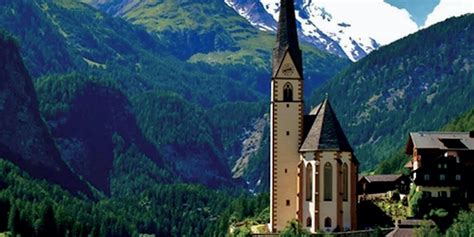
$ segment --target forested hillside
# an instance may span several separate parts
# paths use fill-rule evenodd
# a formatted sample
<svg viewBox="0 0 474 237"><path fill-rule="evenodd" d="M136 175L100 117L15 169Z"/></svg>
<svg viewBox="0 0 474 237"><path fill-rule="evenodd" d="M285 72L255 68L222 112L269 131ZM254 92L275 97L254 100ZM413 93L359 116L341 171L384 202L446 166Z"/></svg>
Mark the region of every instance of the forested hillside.
<svg viewBox="0 0 474 237"><path fill-rule="evenodd" d="M112 236L139 236L139 234L155 234L159 236L226 236L230 222L252 216L256 216L268 206L268 195L232 197L225 193L209 189L203 186L182 184L163 185L160 171L151 163L135 155L133 149L129 149L128 154L121 155L115 162L114 180L112 185L114 190L111 198L103 198L97 201L75 196L57 186L46 182L33 179L10 162L0 159L0 232L10 231L13 235L30 236L95 236L99 237ZM133 159L133 163L126 159Z"/></svg>
<svg viewBox="0 0 474 237"><path fill-rule="evenodd" d="M86 183L73 173L61 158L53 140L50 135L49 129L41 118L38 106L38 102L31 79L22 61L17 45L16 41L2 32L0 32L0 132L0 156L9 159L36 177L43 178L59 183L74 193L90 194L90 190Z"/></svg>
<svg viewBox="0 0 474 237"><path fill-rule="evenodd" d="M262 92L267 94L269 86L268 79L270 58L275 39L273 34L258 30L231 8L227 6L223 0L212 0L198 1L194 0L182 1L167 0L161 1L92 0L82 0L113 16L121 18L135 25L143 26L150 33L157 36L168 50L180 58L192 62L202 62L221 67L243 68L238 73L245 73L249 70L257 70L263 77L249 77L250 81L244 81L248 85L255 83L257 78L262 79L263 84L258 85ZM305 92L310 93L319 85L338 72L345 66L349 64L348 60L318 50L307 44L303 44L305 63Z"/></svg>
<svg viewBox="0 0 474 237"><path fill-rule="evenodd" d="M148 26L132 25L117 17L113 18L83 3L72 0L21 0L0 2L0 27L5 29L18 39L25 65L32 76L37 91L42 114L50 128L61 155L71 168L98 188L109 191L107 170L111 169L113 158L113 135L117 133L129 144L134 144L146 156L176 173L183 181L201 183L215 187L239 184L245 184L244 180L233 180L231 171L242 152L242 141L257 119L261 119L267 110L265 101L270 83L268 65L273 40L273 36L260 33L229 8L235 16L228 19L236 24L235 32L242 31L252 39L251 45L242 45L235 35L239 49L228 48L224 51L230 55L240 55L240 49L251 48L251 53L260 63L256 67L255 60L217 64L184 58L175 50L188 50L181 45L190 41L166 31L167 38L158 34ZM349 62L313 49L307 56L307 88L314 87L329 78ZM228 111L246 111L236 116L229 116ZM208 40L194 46L205 49ZM203 8L218 9L218 6L203 6ZM213 34L225 34L216 29ZM191 10L184 4L183 11ZM96 161L100 166L92 168ZM228 29L225 21L222 27Z"/></svg>
<svg viewBox="0 0 474 237"><path fill-rule="evenodd" d="M400 172L405 164L410 158L405 152L404 145L402 145L399 151L389 159L383 161L376 166L375 172L380 173L389 173ZM474 109L463 114L442 127L434 130L446 131L467 132L474 131ZM407 138L408 140L408 133Z"/></svg>
<svg viewBox="0 0 474 237"><path fill-rule="evenodd" d="M315 92L308 106L315 105L324 95L328 93L338 117L350 140L362 165L362 170L370 169L376 166L380 161L387 160L403 146L410 131L437 130L450 121L465 112L472 109L474 105L474 51L472 46L474 42L474 14L452 18L400 40L390 45L381 48L339 74Z"/></svg>

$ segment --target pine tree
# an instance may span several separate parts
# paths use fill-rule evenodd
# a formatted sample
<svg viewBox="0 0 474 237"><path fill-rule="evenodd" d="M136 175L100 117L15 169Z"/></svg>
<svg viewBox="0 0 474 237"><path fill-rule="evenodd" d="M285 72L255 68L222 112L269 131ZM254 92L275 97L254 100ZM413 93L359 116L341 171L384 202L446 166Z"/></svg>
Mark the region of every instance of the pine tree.
<svg viewBox="0 0 474 237"><path fill-rule="evenodd" d="M9 214L8 223L8 230L11 232L12 236L16 236L20 230L20 214L15 204L14 203L11 207Z"/></svg>

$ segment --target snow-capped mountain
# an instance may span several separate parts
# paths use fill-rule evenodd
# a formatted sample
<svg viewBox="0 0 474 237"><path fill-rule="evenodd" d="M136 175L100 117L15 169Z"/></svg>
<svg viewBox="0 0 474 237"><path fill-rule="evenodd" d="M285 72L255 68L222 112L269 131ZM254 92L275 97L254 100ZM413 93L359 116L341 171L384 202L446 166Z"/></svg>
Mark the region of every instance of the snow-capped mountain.
<svg viewBox="0 0 474 237"><path fill-rule="evenodd" d="M336 18L323 7L314 3L317 1L306 0L296 1L295 7L297 12L298 25L301 38L321 49L326 50L334 54L356 61L381 45L371 37L354 34L351 30L351 23ZM279 12L279 0L262 0L258 1L252 0L225 0L226 4L236 10L240 15L244 17L253 25L261 30L270 31L275 31Z"/></svg>
<svg viewBox="0 0 474 237"><path fill-rule="evenodd" d="M377 34L373 35L368 31L361 30L361 28L368 28L379 29L384 27L380 24L386 23L385 17L391 17L390 24L384 25L387 27L393 27L393 23L400 24L406 28L401 36L417 31L417 26L411 19L407 11L399 9L388 4L381 0L363 0L359 1L349 0L295 0L295 6L300 34L303 39L319 48L340 56L345 56L353 61L357 61L382 44L387 43L387 40L382 37L377 39ZM244 17L253 25L262 30L275 30L279 12L279 0L225 0L226 4L236 10L240 15ZM365 1L369 1L371 6L364 6L372 13L364 16L359 6ZM373 22L369 25L365 25L366 22L360 20L361 16ZM370 18L375 13L376 16L383 14L380 18ZM393 20L395 15L397 20ZM352 4L355 2L359 4Z"/></svg>

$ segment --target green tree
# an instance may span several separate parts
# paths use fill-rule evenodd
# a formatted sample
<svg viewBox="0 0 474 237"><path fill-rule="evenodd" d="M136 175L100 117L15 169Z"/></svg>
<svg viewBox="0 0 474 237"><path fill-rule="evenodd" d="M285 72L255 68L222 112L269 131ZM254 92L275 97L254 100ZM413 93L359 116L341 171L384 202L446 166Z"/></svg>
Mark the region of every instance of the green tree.
<svg viewBox="0 0 474 237"><path fill-rule="evenodd" d="M447 230L446 235L448 237L470 237L474 236L474 212L473 212L464 211L459 214L457 218L451 227Z"/></svg>
<svg viewBox="0 0 474 237"><path fill-rule="evenodd" d="M18 233L21 227L20 224L20 215L19 210L18 210L16 205L14 203L11 207L9 214L8 223L8 228L12 235L12 236L16 236Z"/></svg>
<svg viewBox="0 0 474 237"><path fill-rule="evenodd" d="M433 227L432 222L426 221L424 221L420 227L415 229L415 233L414 231L415 236L423 237L427 236L432 237L441 237L442 235L440 232L439 228L435 225Z"/></svg>
<svg viewBox="0 0 474 237"><path fill-rule="evenodd" d="M303 228L301 224L296 220L292 220L292 222L291 220L282 232L281 232L280 236L285 237L301 237L310 236L310 233L304 229Z"/></svg>

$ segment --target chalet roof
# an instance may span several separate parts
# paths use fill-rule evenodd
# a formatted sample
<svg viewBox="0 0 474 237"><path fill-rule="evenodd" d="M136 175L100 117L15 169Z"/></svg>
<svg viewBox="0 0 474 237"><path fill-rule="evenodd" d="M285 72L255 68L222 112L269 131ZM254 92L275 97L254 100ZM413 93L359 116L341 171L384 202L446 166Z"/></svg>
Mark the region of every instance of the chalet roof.
<svg viewBox="0 0 474 237"><path fill-rule="evenodd" d="M301 76L302 74L302 55L301 51L299 47L294 4L293 0L281 0L280 5L280 13L278 25L277 36L276 44L273 53L273 75L276 76L278 69L282 62L286 52L289 52L298 71Z"/></svg>
<svg viewBox="0 0 474 237"><path fill-rule="evenodd" d="M428 149L451 150L474 150L474 138L470 136L470 132L411 132L410 135L409 140L407 144L407 153L410 154L412 152L410 148L415 147L418 149Z"/></svg>
<svg viewBox="0 0 474 237"><path fill-rule="evenodd" d="M385 175L376 175L364 176L364 177L369 183L378 182L394 182L399 179L399 178L403 176L400 174L389 174Z"/></svg>
<svg viewBox="0 0 474 237"><path fill-rule="evenodd" d="M346 151L352 152L353 151L343 131L331 106L328 99L325 99L324 102L317 106L309 115L304 117L304 137L302 145L300 148L300 152L317 151L323 150Z"/></svg>

